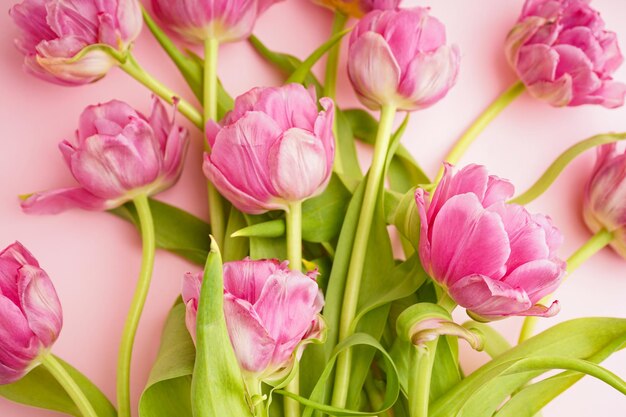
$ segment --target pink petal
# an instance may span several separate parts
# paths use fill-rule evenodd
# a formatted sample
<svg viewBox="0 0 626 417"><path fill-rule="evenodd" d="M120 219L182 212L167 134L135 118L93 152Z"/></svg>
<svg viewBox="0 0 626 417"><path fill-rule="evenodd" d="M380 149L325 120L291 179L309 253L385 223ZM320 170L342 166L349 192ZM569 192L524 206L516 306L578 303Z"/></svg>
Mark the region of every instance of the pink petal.
<svg viewBox="0 0 626 417"><path fill-rule="evenodd" d="M254 110L262 112L270 116L282 131L295 127L304 129L309 131L313 131L315 121L318 116L317 104L315 98L300 84L291 83L280 87L263 89L258 96L258 100L254 105Z"/></svg>
<svg viewBox="0 0 626 417"><path fill-rule="evenodd" d="M86 139L96 134L102 134L108 136L116 136L121 133L126 125L134 118L142 118L131 106L126 103L118 100L112 100L106 103L88 106L82 113L79 120L78 136L79 146ZM153 106L153 115L156 110Z"/></svg>
<svg viewBox="0 0 626 417"><path fill-rule="evenodd" d="M38 193L32 195L20 204L23 210L26 214L56 214L69 209L76 208L87 210L97 211L110 209L123 202L115 202L95 196L83 188L78 187L76 188L68 188Z"/></svg>
<svg viewBox="0 0 626 417"><path fill-rule="evenodd" d="M554 82L556 79L556 73L559 62L559 53L552 48L543 44L535 44L522 47L520 50L519 59L516 68L518 74L526 86L530 86L538 83L547 82Z"/></svg>
<svg viewBox="0 0 626 417"><path fill-rule="evenodd" d="M523 288L532 303L536 303L545 296L554 292L559 286L565 274L565 263L563 262L544 259L537 259L524 264L518 267L510 273L504 278L504 282L514 288Z"/></svg>
<svg viewBox="0 0 626 417"><path fill-rule="evenodd" d="M241 261L230 262L224 263L224 288L226 292L232 295L236 298L245 300L252 304L256 302L260 296L263 288L266 282L272 274L279 270L287 268L277 260L252 260L246 259Z"/></svg>
<svg viewBox="0 0 626 417"><path fill-rule="evenodd" d="M326 156L326 175L329 176L332 170L335 154L335 140L333 132L333 126L335 114L334 103L331 99L324 97L319 100L324 111L319 112L318 116L314 124L314 132L316 137L320 139L325 150Z"/></svg>

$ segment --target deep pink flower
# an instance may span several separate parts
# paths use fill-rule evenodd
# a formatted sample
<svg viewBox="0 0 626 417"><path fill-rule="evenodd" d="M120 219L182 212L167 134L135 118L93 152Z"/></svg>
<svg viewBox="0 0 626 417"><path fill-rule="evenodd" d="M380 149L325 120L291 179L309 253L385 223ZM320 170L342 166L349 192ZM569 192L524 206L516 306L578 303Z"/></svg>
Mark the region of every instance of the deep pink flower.
<svg viewBox="0 0 626 417"><path fill-rule="evenodd" d="M214 38L221 42L227 42L240 40L250 35L254 26L257 17L269 7L280 0L151 0L154 13L164 24L190 42L201 43L210 38Z"/></svg>
<svg viewBox="0 0 626 417"><path fill-rule="evenodd" d="M137 0L25 0L11 8L10 14L16 24L22 30L22 36L16 42L19 49L25 55L24 66L27 71L45 80L65 85L80 85L95 81L103 77L111 67L117 65L117 61L100 48L92 48L97 45L111 48L122 54L126 53L132 43L140 33L142 26L142 17L140 5Z"/></svg>
<svg viewBox="0 0 626 417"><path fill-rule="evenodd" d="M458 47L446 45L445 27L438 19L429 16L427 8L413 8L415 9L376 11L370 12L358 23L352 32L349 45L348 73L353 86L362 103L372 109L378 109L384 105L392 105L401 110L413 111L431 106L443 98L455 83L458 73L460 57Z"/></svg>
<svg viewBox="0 0 626 417"><path fill-rule="evenodd" d="M62 309L54 287L46 272L40 268L38 263L31 253L17 241L0 252L0 385L16 382L38 364L37 357L48 350L57 339L62 327Z"/></svg>
<svg viewBox="0 0 626 417"><path fill-rule="evenodd" d="M384 10L397 9L402 0L314 0L315 2L332 9L337 10L348 16L359 17L373 10Z"/></svg>
<svg viewBox="0 0 626 417"><path fill-rule="evenodd" d="M615 142L598 147L596 164L585 190L584 205L584 219L590 230L595 233L603 229L613 232L614 238L611 245L622 257L626 258L626 152L618 152Z"/></svg>
<svg viewBox="0 0 626 417"><path fill-rule="evenodd" d="M59 146L64 159L80 186L33 194L22 203L23 210L28 213L41 214L53 214L75 207L90 210L102 210L114 208L142 193L152 195L172 186L180 176L188 142L187 131L175 123L159 100L154 98L151 116L146 117L125 103L115 100L102 104L87 107L80 117L76 145L64 140Z"/></svg>
<svg viewBox="0 0 626 417"><path fill-rule="evenodd" d="M334 111L332 99L324 98L319 100L323 110L319 113L314 95L298 84L289 84L281 87L253 89L236 99L234 109L222 120L222 126L209 120L206 130L212 153L205 155L204 172L217 189L240 210L246 213L257 214L272 210L288 210L289 203L301 201L319 194L324 190L330 178L334 159L334 140L332 130Z"/></svg>
<svg viewBox="0 0 626 417"><path fill-rule="evenodd" d="M292 365L294 351L308 341L321 338L324 322L319 314L325 302L315 280L317 272L302 273L290 270L287 265L276 260L246 260L224 263L224 312L229 335L237 358L244 372L261 380L273 379ZM188 273L184 280L182 295L187 308L186 325L195 340L197 310L203 273L194 274ZM303 352L300 348L296 353L297 358Z"/></svg>
<svg viewBox="0 0 626 417"><path fill-rule="evenodd" d="M543 297L554 292L559 285L565 272L565 263L555 254L562 242L562 235L552 224L549 217L539 214L531 215L523 206L505 203L513 195L514 189L510 182L493 176L489 176L485 167L477 165L470 165L454 174L451 165L446 165L446 173L431 199L421 188L415 193L421 221L420 257L425 268L433 279L445 289L456 303L465 308L476 318L493 319L516 315L552 316L558 312L558 303L554 302L550 308L537 304Z"/></svg>
<svg viewBox="0 0 626 417"><path fill-rule="evenodd" d="M612 75L622 63L623 58L614 32L605 30L605 25L599 13L589 5L590 0L527 0L519 20L507 37L505 51L509 62L532 95L548 102L554 106L576 106L584 104L598 104L610 108L622 106L626 92L626 85L612 80Z"/></svg>

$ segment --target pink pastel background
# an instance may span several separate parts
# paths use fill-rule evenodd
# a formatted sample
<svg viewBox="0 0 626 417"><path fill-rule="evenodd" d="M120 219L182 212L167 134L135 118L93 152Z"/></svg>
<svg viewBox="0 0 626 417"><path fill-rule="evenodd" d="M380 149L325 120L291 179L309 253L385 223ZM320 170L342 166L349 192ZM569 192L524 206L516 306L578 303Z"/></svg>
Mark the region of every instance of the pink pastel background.
<svg viewBox="0 0 626 417"><path fill-rule="evenodd" d="M6 12L13 0L0 0L3 6L0 15L0 72L2 76L0 102L0 129L3 143L0 155L0 231L0 247L18 239L33 251L54 281L63 304L65 321L63 331L53 350L88 375L110 398L114 398L117 346L142 256L139 236L130 225L108 214L74 211L55 216L25 216L18 207L18 194L73 184L56 146L61 139L72 138L78 116L86 105L119 98L144 111L149 110L150 94L118 69L96 84L78 88L64 88L37 80L21 71L21 58L11 42L17 33ZM427 5L447 26L449 39L460 46L463 56L459 83L439 105L413 115L403 141L428 173L434 174L448 148L482 109L516 79L503 59L502 42L524 1L462 0L406 1L406 5ZM511 106L483 133L462 161L486 164L495 174L512 180L521 191L531 184L560 152L575 142L596 133L626 130L626 109L608 110L597 107L554 109L525 95ZM605 249L580 268L557 294L563 309L556 318L540 321L541 329L574 317L593 316L626 317L626 262ZM166 252L158 252L152 287L138 334L133 367L133 399L137 401L157 351L162 325L169 307L180 291L182 273L198 268ZM258 22L255 32L270 48L305 57L328 36L332 14L304 0L289 0L270 9ZM531 205L532 210L549 213L566 236L562 256L570 254L589 237L580 217L581 190L595 158L590 151L570 165L549 192ZM588 377L546 407L544 416L625 416L626 397ZM228 91L235 96L256 85L275 85L281 82L280 76L259 58L246 42L221 47L219 73ZM195 132L181 183L158 197L207 219L201 164L201 135ZM181 78L146 29L134 48L138 59L148 70L186 97L192 99ZM617 31L622 45L626 45L626 2L613 0L594 0L610 27ZM52 417L60 414L26 408L0 398L0 417ZM343 106L358 106L343 69L340 76L339 102ZM622 351L603 364L626 379L626 357ZM522 321L511 319L496 324L513 342ZM463 350L464 368L475 369L486 356ZM615 75L626 82L626 66Z"/></svg>

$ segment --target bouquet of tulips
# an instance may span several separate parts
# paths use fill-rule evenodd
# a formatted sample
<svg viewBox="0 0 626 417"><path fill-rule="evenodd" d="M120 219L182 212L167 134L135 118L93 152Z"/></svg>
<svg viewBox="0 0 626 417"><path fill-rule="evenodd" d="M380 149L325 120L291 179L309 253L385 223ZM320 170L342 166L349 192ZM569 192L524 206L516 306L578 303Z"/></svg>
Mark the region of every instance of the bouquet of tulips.
<svg viewBox="0 0 626 417"><path fill-rule="evenodd" d="M624 105L626 86L610 77L623 61L617 41L589 0L527 0L505 43L506 57L520 80L498 97L452 147L435 179L427 176L400 142L410 114L438 103L455 84L461 61L458 47L447 42L444 24L423 7L407 7L398 0L319 0L336 14L329 39L304 60L272 50L251 34L256 20L275 0L151 0L149 12L136 0L24 0L9 11L21 34L15 43L24 56L24 70L49 82L75 86L96 82L117 66L155 94L149 115L117 100L87 107L80 116L75 141L62 141L59 149L77 184L70 187L21 196L21 208L28 214L52 214L71 209L105 211L135 224L143 239L143 261L119 347L116 406L79 371L50 352L62 328L62 310L51 279L28 250L17 241L0 252L0 395L11 400L80 417L310 417L314 416L481 417L535 417L546 404L588 374L626 395L626 382L599 363L626 345L626 318L583 318L567 321L536 335L535 320L557 314L560 306L552 296L567 276L594 253L609 245L626 259L626 154L616 148L626 133L605 133L571 145L526 192L517 195L512 184L479 165L455 166L471 143L505 107L524 92L555 107L591 104L614 108ZM168 314L156 360L136 410L131 409L130 369L134 340L149 291L156 249L168 250L198 265L193 273L181 274L181 297L162 307ZM559 251L564 238L547 215L531 213L523 206L542 194L577 155L597 147L597 162L585 188L584 220L594 236L566 260ZM286 78L284 85L255 88L233 99L218 80L217 63L221 43L247 41ZM205 151L203 169L210 217L208 222L152 197L176 183L184 165L190 134L176 122L183 116L202 133ZM133 56L132 47L144 24L167 53L203 108L190 103L145 71ZM343 109L335 100L340 45L348 41L347 72L358 98L367 109ZM459 342L487 352L492 360L466 376L459 367ZM512 347L488 322L514 316L526 316L518 345ZM364 173L357 157L357 141L374 147L371 163ZM311 68L324 57L327 63L323 81ZM470 319L462 323L451 316L456 307L465 309ZM203 45L203 57L184 48L190 44Z"/></svg>

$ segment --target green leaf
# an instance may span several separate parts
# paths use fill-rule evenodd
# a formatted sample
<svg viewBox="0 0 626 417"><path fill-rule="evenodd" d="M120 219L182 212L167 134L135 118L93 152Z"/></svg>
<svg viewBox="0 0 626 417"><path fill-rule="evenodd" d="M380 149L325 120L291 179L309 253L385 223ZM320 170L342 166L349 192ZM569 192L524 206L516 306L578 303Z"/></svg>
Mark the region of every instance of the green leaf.
<svg viewBox="0 0 626 417"><path fill-rule="evenodd" d="M152 369L145 389L140 399L139 412L140 417L192 417L190 393L191 389L191 377L193 370L195 358L195 347L185 324L185 305L179 300L170 311L165 324L158 354Z"/></svg>
<svg viewBox="0 0 626 417"><path fill-rule="evenodd" d="M240 260L249 255L249 240L245 238L241 238L231 237L232 234L245 227L247 223L243 214L233 206L231 206L227 225L223 251L224 255L224 261L227 262Z"/></svg>
<svg viewBox="0 0 626 417"><path fill-rule="evenodd" d="M191 403L194 417L211 417L232 415L244 417L253 415L246 399L246 392L240 368L230 341L223 310L223 294L224 288L221 255L213 239L205 267L198 305L196 331L196 355L191 386Z"/></svg>
<svg viewBox="0 0 626 417"><path fill-rule="evenodd" d="M343 111L336 105L335 112L336 136L335 140L336 144L336 160L339 156L340 160L336 161L336 168L345 175L356 180L362 180L363 174L359 162L354 138L353 127Z"/></svg>
<svg viewBox="0 0 626 417"><path fill-rule="evenodd" d="M170 205L153 199L149 199L150 205L154 220L155 226L156 243L157 247L172 252L197 264L204 264L209 250L209 244L210 226L198 218L180 209ZM111 213L132 223L139 228L139 222L135 208L132 202L123 205L110 211Z"/></svg>
<svg viewBox="0 0 626 417"><path fill-rule="evenodd" d="M17 382L5 385L0 385L0 395L9 400L34 407L56 411L77 417L84 417L64 389L49 372L44 366L37 366ZM99 417L117 417L117 412L109 400L89 379L63 360L56 358L68 372L87 397Z"/></svg>
<svg viewBox="0 0 626 417"><path fill-rule="evenodd" d="M561 323L526 341L494 359L470 375L437 400L431 407L431 417L461 416L466 417L490 417L508 396L548 369L538 370L531 367L535 358L555 357L563 359L590 359L614 344L623 344L626 340L626 319L586 318L573 320ZM516 366L524 371L512 373L511 366ZM521 365L515 365L518 361Z"/></svg>
<svg viewBox="0 0 626 417"><path fill-rule="evenodd" d="M387 194L385 212L386 210L386 220L388 224L394 225L402 237L403 237L417 250L419 245L420 225L420 219L418 209L415 200L415 189L413 188L400 197L392 194ZM386 204L389 202L394 204Z"/></svg>
<svg viewBox="0 0 626 417"><path fill-rule="evenodd" d="M480 323L472 320L463 324L464 327L470 330L477 330L483 335L484 345L484 350L492 359L497 357L511 349L511 345L503 336L487 323Z"/></svg>
<svg viewBox="0 0 626 417"><path fill-rule="evenodd" d="M578 155L591 148L610 143L626 139L626 133L620 133L618 134L605 134L597 135L582 141L570 147L564 152L552 163L541 177L525 192L511 201L517 204L525 205L537 198L547 190L569 163L573 161Z"/></svg>
<svg viewBox="0 0 626 417"><path fill-rule="evenodd" d="M351 31L351 28L336 34L310 54L294 72L290 76L285 83L296 83L303 84L305 81L307 76L311 71L312 67L336 44L341 41L344 36Z"/></svg>
<svg viewBox="0 0 626 417"><path fill-rule="evenodd" d="M270 259L274 258L279 259L286 259L286 241L281 237L261 237L251 236L249 240L250 242L250 255L251 259ZM258 224L267 223L271 218L268 213L263 215L244 215L244 216L249 227L252 227Z"/></svg>

